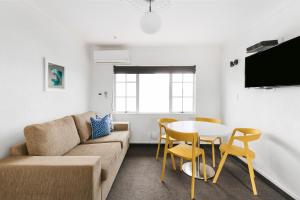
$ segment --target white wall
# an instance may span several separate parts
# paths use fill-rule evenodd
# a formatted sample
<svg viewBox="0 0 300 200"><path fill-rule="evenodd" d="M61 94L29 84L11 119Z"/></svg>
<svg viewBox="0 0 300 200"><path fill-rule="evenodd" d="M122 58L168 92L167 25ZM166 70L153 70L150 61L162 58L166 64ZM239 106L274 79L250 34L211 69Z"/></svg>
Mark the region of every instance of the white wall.
<svg viewBox="0 0 300 200"><path fill-rule="evenodd" d="M246 56L246 47L250 46L262 40L277 39L283 38L286 40L300 35L300 5L299 1L287 1L263 19L260 19L258 24L243 34L232 39L224 48L224 60L222 68L223 80L223 90L222 106L225 123L231 126L240 127L254 127L262 130L262 137L260 141L254 142L251 146L255 151L257 156L254 162L255 169L261 173L274 183L287 192L295 198L300 200L300 187L299 183L300 175L299 171L300 167L300 148L299 144L300 138L300 87L286 87L269 90L261 89L248 89L244 88L244 59ZM229 68L229 61L235 58L240 58L240 64L234 68Z"/></svg>
<svg viewBox="0 0 300 200"><path fill-rule="evenodd" d="M42 14L35 8L28 4L21 1L0 1L0 157L7 156L10 145L24 141L23 129L27 124L42 122L75 113L86 111L88 109L89 87L89 77L90 75L88 53L84 43L75 36L50 18ZM67 68L67 90L63 92L43 92L43 56L51 58L58 63L64 64Z"/></svg>
<svg viewBox="0 0 300 200"><path fill-rule="evenodd" d="M196 84L197 104L196 113L203 116L220 117L220 73L221 55L219 46L213 45L204 45L197 47L176 46L172 47L130 47L129 49L131 53L131 65L197 65ZM91 109L103 113L107 113L112 112L113 76L113 64L94 64L92 71L92 80ZM114 114L115 120L122 121L127 121L131 122L131 130L132 132L131 143L148 143L157 142L158 134L159 134L156 122L158 118L165 117L171 115L153 114ZM183 115L174 115L172 116L182 119L192 118L195 115ZM99 93L99 92L108 91L108 98L96 95Z"/></svg>

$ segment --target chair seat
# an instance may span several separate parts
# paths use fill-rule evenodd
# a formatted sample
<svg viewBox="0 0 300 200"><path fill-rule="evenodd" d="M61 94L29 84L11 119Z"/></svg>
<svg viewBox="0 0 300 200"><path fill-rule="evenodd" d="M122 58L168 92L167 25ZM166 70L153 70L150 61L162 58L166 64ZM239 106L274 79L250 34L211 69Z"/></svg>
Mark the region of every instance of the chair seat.
<svg viewBox="0 0 300 200"><path fill-rule="evenodd" d="M161 139L165 139L166 141L166 135L167 134L163 135L162 134ZM172 141L176 141L176 140L170 137L171 142Z"/></svg>
<svg viewBox="0 0 300 200"><path fill-rule="evenodd" d="M176 156L184 158L186 160L191 160L192 158L192 146L190 145L184 144L180 144L176 146L169 149L168 148L168 152L174 154ZM196 147L195 151L196 153L195 157L198 157L199 155L204 154L204 149L198 148Z"/></svg>
<svg viewBox="0 0 300 200"><path fill-rule="evenodd" d="M254 158L255 157L255 153L253 151L249 150L247 150L244 148L239 147L234 145L223 144L221 145L220 146L220 150L222 153L226 151L227 152L232 155L239 156L245 156L245 157L247 156L251 158Z"/></svg>
<svg viewBox="0 0 300 200"><path fill-rule="evenodd" d="M200 136L200 141L209 142L213 142L219 138L220 137L211 137L207 136L209 137L204 136Z"/></svg>

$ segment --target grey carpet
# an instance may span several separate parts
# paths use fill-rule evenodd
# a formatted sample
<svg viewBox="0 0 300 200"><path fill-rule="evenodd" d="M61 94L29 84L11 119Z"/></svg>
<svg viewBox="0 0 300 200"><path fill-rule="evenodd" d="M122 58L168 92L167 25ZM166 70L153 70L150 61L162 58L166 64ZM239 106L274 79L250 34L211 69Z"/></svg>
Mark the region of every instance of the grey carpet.
<svg viewBox="0 0 300 200"><path fill-rule="evenodd" d="M183 200L190 199L190 188L191 178L178 170L176 171L172 170L171 161L168 160L166 168L165 180L164 184L160 182L161 169L162 165L162 158L161 156L157 162L155 159L156 147L152 145L132 145L129 150L115 180L107 199L112 200ZM250 199L257 200L277 200L286 199L282 195L275 190L257 176L256 179L256 183L258 191L258 196L253 196L248 173L245 167L235 160L229 157L226 162L220 176L217 184L213 184L210 178L207 183L201 180L196 180L195 187L196 199L211 200L246 200ZM209 149L205 149L208 164L211 164L211 155ZM179 159L175 160L179 163Z"/></svg>

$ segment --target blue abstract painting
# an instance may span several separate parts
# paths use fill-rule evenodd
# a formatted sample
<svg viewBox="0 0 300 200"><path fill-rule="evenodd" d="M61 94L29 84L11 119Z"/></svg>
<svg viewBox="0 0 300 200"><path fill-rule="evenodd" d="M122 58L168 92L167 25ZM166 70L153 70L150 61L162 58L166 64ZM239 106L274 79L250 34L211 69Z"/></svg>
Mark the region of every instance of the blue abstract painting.
<svg viewBox="0 0 300 200"><path fill-rule="evenodd" d="M64 89L65 87L65 68L62 66L55 64L49 62L48 65L48 88L51 89Z"/></svg>

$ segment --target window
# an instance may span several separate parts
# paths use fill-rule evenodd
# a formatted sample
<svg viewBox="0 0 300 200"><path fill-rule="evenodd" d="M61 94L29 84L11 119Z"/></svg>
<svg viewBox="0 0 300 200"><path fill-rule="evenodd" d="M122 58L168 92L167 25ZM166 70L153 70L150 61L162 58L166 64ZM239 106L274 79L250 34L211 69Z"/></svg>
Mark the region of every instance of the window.
<svg viewBox="0 0 300 200"><path fill-rule="evenodd" d="M194 75L192 74L172 74L172 111L175 112L191 112L195 109L193 109L194 87Z"/></svg>
<svg viewBox="0 0 300 200"><path fill-rule="evenodd" d="M169 87L170 75L168 74L140 74L139 77L139 112L148 113L155 112L168 113L169 111Z"/></svg>
<svg viewBox="0 0 300 200"><path fill-rule="evenodd" d="M128 67L125 69L121 67L120 72L115 73L114 107L116 112L123 112L128 113L132 112L147 113L175 113L194 112L194 73L178 73L182 71L170 71L168 74L168 70L175 68L163 68L163 72L159 73L160 68L156 67L149 68L143 67L133 68L135 67ZM128 73L126 73L128 69L133 70ZM151 73L153 69L155 70L155 73Z"/></svg>
<svg viewBox="0 0 300 200"><path fill-rule="evenodd" d="M136 106L136 95L136 80L137 75L135 74L116 74L115 77L115 110L121 112L135 112L137 111Z"/></svg>

